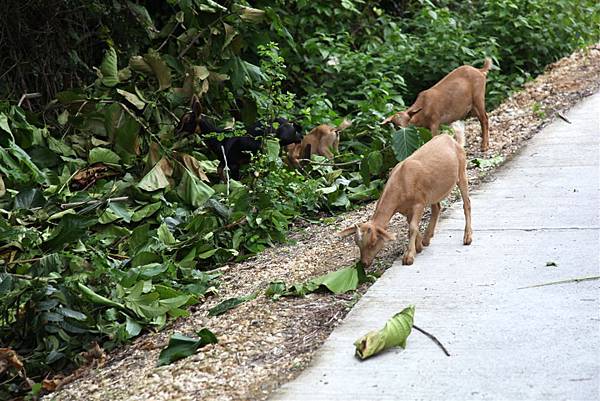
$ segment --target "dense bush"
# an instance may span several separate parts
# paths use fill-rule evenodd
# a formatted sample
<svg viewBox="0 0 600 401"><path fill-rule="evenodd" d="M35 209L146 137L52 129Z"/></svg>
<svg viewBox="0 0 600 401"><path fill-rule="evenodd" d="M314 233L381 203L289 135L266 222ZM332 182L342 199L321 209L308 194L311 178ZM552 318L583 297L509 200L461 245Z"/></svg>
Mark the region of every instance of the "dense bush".
<svg viewBox="0 0 600 401"><path fill-rule="evenodd" d="M478 64L489 55L501 69L489 72L488 101L490 107L550 62L597 38L599 18L597 2L501 0L493 1L293 1L245 1L179 0L141 2L111 1L4 1L0 9L4 78L0 86L1 96L13 100L0 103L0 347L12 348L26 359L27 374L38 383L48 374L80 364L82 351L95 339L108 349L139 334L145 327L162 328L170 318L186 315L186 307L213 293L219 281L211 269L230 260L242 260L285 238L290 223L299 216L313 217L377 197L389 168L428 139L426 132L410 129L393 132L377 125L381 118L411 102L417 93L460 64ZM334 162L317 158L300 172L285 167L278 142L269 137L240 182L217 182L215 156L206 150L199 135L175 132L178 120L187 110L191 95L201 98L204 112L222 126L236 122L232 135L242 133L242 124L284 115L301 121L307 129L324 122L338 123L348 115L354 125L342 133L342 144ZM41 91L51 101L43 108L15 106L22 92ZM22 391L20 377L5 380L2 396ZM50 16L39 27L41 13Z"/></svg>

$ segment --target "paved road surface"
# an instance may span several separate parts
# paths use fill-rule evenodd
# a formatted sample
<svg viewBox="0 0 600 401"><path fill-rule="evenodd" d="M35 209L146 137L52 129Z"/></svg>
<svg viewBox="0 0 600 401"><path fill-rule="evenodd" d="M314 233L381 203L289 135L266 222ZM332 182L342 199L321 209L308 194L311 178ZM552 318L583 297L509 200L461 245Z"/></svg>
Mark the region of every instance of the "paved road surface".
<svg viewBox="0 0 600 401"><path fill-rule="evenodd" d="M599 179L600 127L600 93L586 99L568 113L571 125L559 120L534 137L518 156L499 171L494 181L481 186L472 196L474 238L471 247L462 246L464 219L460 201L445 213L430 247L417 257L414 266L403 267L398 260L368 291L324 344L312 364L297 379L285 385L273 396L273 400L508 400L540 399L547 400L600 400L600 280L523 289L519 287L575 278L599 275L600 188ZM353 342L368 331L380 328L389 317L411 303L416 305L415 324L436 335L447 347L452 356L446 357L433 342L417 331L411 333L405 350L397 348L362 362L353 357ZM546 266L546 262L555 262L557 266Z"/></svg>

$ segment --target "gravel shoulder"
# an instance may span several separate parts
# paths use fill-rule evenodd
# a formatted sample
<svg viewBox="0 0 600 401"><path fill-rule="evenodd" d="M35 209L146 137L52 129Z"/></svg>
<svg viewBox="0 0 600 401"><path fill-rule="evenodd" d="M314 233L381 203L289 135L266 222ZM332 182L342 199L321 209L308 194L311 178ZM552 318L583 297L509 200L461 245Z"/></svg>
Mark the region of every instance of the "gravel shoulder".
<svg viewBox="0 0 600 401"><path fill-rule="evenodd" d="M369 285L363 284L357 294L336 295L317 293L301 298L284 298L274 302L262 295L218 317L208 317L208 310L225 299L249 294L278 279L290 283L301 281L350 265L358 257L358 250L350 239L339 239L334 233L352 224L364 221L372 214L375 201L354 211L323 220L328 223L312 224L296 228L290 237L290 243L271 248L251 260L221 267L222 282L217 295L194 307L189 317L178 320L160 333L149 333L108 355L102 365L80 371L75 379L44 399L60 401L75 400L263 400L283 383L295 378L310 361L319 347ZM596 45L577 52L549 66L545 72L488 114L490 125L490 150L484 155L479 151L480 129L478 121L470 119L466 125L468 158L489 158L500 155L506 161L516 154L526 141L580 100L600 90L600 46ZM155 368L159 352L173 332L189 335L206 326L218 336L219 344L206 346L195 355L164 367ZM386 270L405 250L407 225L403 217L397 216L391 220L390 229L398 234L398 240L388 244L370 272ZM493 179L494 168L479 169L471 166L468 170L471 188L475 188L484 180ZM458 198L454 192L445 207Z"/></svg>

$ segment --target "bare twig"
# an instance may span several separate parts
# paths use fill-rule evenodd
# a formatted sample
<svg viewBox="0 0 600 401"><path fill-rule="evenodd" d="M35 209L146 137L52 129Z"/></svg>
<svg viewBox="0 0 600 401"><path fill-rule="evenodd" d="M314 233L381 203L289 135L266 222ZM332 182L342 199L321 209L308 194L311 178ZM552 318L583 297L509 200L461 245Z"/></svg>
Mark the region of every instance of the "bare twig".
<svg viewBox="0 0 600 401"><path fill-rule="evenodd" d="M17 105L19 107L21 106L23 101L27 99L31 99L38 98L42 96L42 95L43 94L35 92L37 93L26 93L22 95Z"/></svg>
<svg viewBox="0 0 600 401"><path fill-rule="evenodd" d="M121 202L126 201L130 198L127 196L122 196L124 197L107 198L109 199L101 200L94 200L75 202L62 204L59 206L63 209L66 209L85 205L96 204L106 202L108 203L113 202Z"/></svg>
<svg viewBox="0 0 600 401"><path fill-rule="evenodd" d="M588 277L584 277L565 280L551 282L534 285L516 288L519 289L525 289L553 285L571 283L575 283L585 281L597 280L600 279L600 276L590 276Z"/></svg>
<svg viewBox="0 0 600 401"><path fill-rule="evenodd" d="M557 116L566 122L570 124L571 124L571 121L565 116L560 112L557 112Z"/></svg>
<svg viewBox="0 0 600 401"><path fill-rule="evenodd" d="M221 150L222 150L225 167L223 170L225 172L226 178L226 193L227 197L229 197L230 191L230 184L229 169L226 155L223 146L221 146Z"/></svg>
<svg viewBox="0 0 600 401"><path fill-rule="evenodd" d="M240 219L233 222L224 226L220 227L219 230L228 230L235 227L246 224L247 222L246 216L245 216L241 218Z"/></svg>
<svg viewBox="0 0 600 401"><path fill-rule="evenodd" d="M7 265L20 264L29 263L38 261L42 259L42 257L35 257L37 258L25 259L15 260L7 263ZM27 276L27 277L24 276L20 278L31 278ZM13 275L16 276L18 275Z"/></svg>
<svg viewBox="0 0 600 401"><path fill-rule="evenodd" d="M310 159L298 159L299 162L307 162L314 165L327 166L343 166L357 164L361 162L361 160L356 160L347 162L339 163L323 163L314 161Z"/></svg>
<svg viewBox="0 0 600 401"><path fill-rule="evenodd" d="M431 339L434 343L438 345L446 355L446 356L450 356L449 352L447 350L441 342L433 335L413 324L413 328L414 328L424 334Z"/></svg>

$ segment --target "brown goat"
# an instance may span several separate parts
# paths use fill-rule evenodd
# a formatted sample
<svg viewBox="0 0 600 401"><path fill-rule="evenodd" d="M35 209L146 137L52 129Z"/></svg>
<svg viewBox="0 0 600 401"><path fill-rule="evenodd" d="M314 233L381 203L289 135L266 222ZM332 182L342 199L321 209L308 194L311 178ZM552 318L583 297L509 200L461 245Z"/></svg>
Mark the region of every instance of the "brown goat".
<svg viewBox="0 0 600 401"><path fill-rule="evenodd" d="M485 90L487 73L491 67L491 59L486 58L483 67L479 69L466 65L457 68L448 74L430 89L420 92L415 102L405 111L397 113L385 119L381 124L391 122L398 127L406 127L410 124L429 129L433 136L438 135L440 124L449 124L455 121L460 120L470 115L476 116L480 121L482 132L482 141L481 150L485 152L489 147L489 132L488 119L485 109Z"/></svg>
<svg viewBox="0 0 600 401"><path fill-rule="evenodd" d="M468 245L472 242L471 211L466 170L466 158L464 150L464 125L454 122L456 140L445 134L435 137L394 168L380 198L370 221L350 227L337 234L344 237L355 233L355 241L360 249L361 261L364 266L369 266L386 241L395 239L395 235L387 231L388 224L393 215L398 212L406 216L409 224L409 244L401 262L405 265L412 265L417 252L421 252L424 246L428 246L433 235L439 216L441 208L440 202L449 194L454 186L458 184L463 201L463 207L466 221L463 240L464 245ZM431 205L431 219L423 237L419 231L419 224L427 205Z"/></svg>
<svg viewBox="0 0 600 401"><path fill-rule="evenodd" d="M340 125L336 127L326 124L319 125L311 130L308 134L304 136L300 144L292 144L287 146L288 154L288 159L293 166L300 166L299 159L309 158L313 154L317 154L333 160L333 154L331 150L338 152L340 132L352 124L350 120L344 120Z"/></svg>

